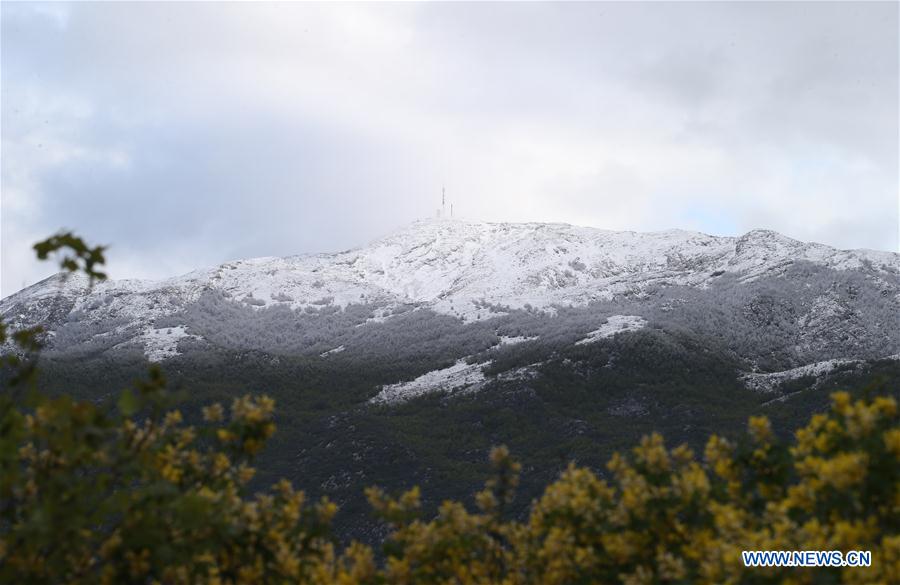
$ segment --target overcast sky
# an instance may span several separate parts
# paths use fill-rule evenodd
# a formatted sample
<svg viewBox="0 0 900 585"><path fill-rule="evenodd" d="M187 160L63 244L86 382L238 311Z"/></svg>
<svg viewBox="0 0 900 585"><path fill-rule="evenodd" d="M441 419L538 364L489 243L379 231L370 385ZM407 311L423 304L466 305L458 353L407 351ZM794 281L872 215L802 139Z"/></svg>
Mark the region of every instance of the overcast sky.
<svg viewBox="0 0 900 585"><path fill-rule="evenodd" d="M92 242L111 244L108 269L114 278L168 276L235 258L339 250L361 245L417 219L435 215L443 184L459 216L477 220L565 222L613 229L654 230L674 227L734 236L758 227L843 248L898 249L898 3L769 3L423 4L326 4L114 3L59 5L2 2L2 296L7 295L54 271L33 261L30 244L66 226Z"/></svg>

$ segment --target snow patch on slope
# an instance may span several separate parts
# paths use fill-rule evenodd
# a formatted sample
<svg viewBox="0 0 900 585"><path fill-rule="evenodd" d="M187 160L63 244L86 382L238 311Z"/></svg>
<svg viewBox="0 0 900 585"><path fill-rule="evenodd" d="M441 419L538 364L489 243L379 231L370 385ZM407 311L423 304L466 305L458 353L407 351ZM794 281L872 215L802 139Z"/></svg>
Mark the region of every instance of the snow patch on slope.
<svg viewBox="0 0 900 585"><path fill-rule="evenodd" d="M500 336L500 343L494 347L499 347L511 345L516 345L522 343L539 339L539 336Z"/></svg>
<svg viewBox="0 0 900 585"><path fill-rule="evenodd" d="M762 374L752 373L742 375L740 379L748 389L763 393L769 393L775 391L777 387L786 382L808 376L818 377L829 373L841 366L861 363L861 360L849 359L833 359L814 363L779 372Z"/></svg>
<svg viewBox="0 0 900 585"><path fill-rule="evenodd" d="M143 344L146 357L153 362L159 362L180 354L177 349L177 345L180 340L186 338L196 338L198 337L187 333L184 327L180 326L175 327L159 328L148 328L138 337L139 341Z"/></svg>
<svg viewBox="0 0 900 585"><path fill-rule="evenodd" d="M477 390L485 381L485 377L481 369L492 362L469 364L461 359L448 368L428 372L411 381L383 386L379 394L372 398L369 402L384 404L396 404L427 393L441 391L451 391L465 389L472 391Z"/></svg>
<svg viewBox="0 0 900 585"><path fill-rule="evenodd" d="M337 353L343 352L346 348L343 344L342 345L326 351L320 354L320 357L324 358L329 356L330 355Z"/></svg>
<svg viewBox="0 0 900 585"><path fill-rule="evenodd" d="M631 315L613 315L598 329L591 332L584 338L576 342L576 345L582 345L596 342L601 339L608 338L619 333L638 330L644 328L647 323L643 317Z"/></svg>

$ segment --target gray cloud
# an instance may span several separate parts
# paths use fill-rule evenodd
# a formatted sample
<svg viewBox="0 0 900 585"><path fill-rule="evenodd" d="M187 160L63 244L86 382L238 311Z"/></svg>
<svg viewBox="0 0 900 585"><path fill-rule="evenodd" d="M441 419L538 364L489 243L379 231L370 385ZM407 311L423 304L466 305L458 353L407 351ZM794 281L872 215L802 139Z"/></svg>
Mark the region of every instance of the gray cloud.
<svg viewBox="0 0 900 585"><path fill-rule="evenodd" d="M7 295L49 271L30 259L29 244L65 225L94 241L113 243L110 269L114 276L160 277L237 257L302 253L352 247L434 211L443 183L463 216L487 220L562 221L619 229L685 228L730 235L761 226L835 246L898 249L898 11L896 3L803 3L390 4L2 4L2 295Z"/></svg>

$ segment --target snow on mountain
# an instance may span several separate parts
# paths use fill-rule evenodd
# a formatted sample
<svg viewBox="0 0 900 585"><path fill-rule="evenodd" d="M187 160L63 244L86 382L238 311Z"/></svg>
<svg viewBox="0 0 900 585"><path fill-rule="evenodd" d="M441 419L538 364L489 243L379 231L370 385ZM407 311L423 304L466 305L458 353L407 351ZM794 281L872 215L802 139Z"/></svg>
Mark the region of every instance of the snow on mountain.
<svg viewBox="0 0 900 585"><path fill-rule="evenodd" d="M831 372L839 367L861 363L861 360L847 359L832 359L805 365L781 372L765 373L750 373L743 375L741 379L747 388L763 393L772 392L781 384L788 381L809 376L817 377Z"/></svg>
<svg viewBox="0 0 900 585"><path fill-rule="evenodd" d="M518 344L539 339L539 336L500 336L500 341L499 346L517 345Z"/></svg>
<svg viewBox="0 0 900 585"><path fill-rule="evenodd" d="M430 371L410 381L383 386L381 390L370 402L377 404L396 404L427 393L439 391L457 391L461 390L472 391L476 390L486 381L482 369L492 362L469 364L464 360L459 360L453 365L444 369Z"/></svg>
<svg viewBox="0 0 900 585"><path fill-rule="evenodd" d="M168 328L149 328L140 336L140 340L143 344L145 348L145 353L150 361L161 361L165 359L179 354L177 347L178 341L185 338L191 338L196 337L187 333L183 326Z"/></svg>
<svg viewBox="0 0 900 585"><path fill-rule="evenodd" d="M430 371L410 381L382 386L381 391L369 402L384 404L396 404L430 392L444 391L453 392L460 391L473 392L479 390L486 380L482 370L493 362L475 363L469 364L464 358L449 367ZM640 316L626 315L613 315L599 328L591 332L583 339L577 341L574 345L583 345L611 337L619 333L641 329L646 325L646 320ZM496 348L537 340L538 336L529 337L523 336L510 337L502 335ZM505 380L527 376L529 368L520 368L506 374Z"/></svg>
<svg viewBox="0 0 900 585"><path fill-rule="evenodd" d="M646 326L646 321L643 317L631 315L613 315L608 318L608 321L595 330L590 332L585 338L576 342L576 345L582 345L592 343L612 336L622 332L638 330Z"/></svg>
<svg viewBox="0 0 900 585"><path fill-rule="evenodd" d="M864 250L842 251L818 244L802 243L770 231L756 230L739 237L718 237L680 230L645 233L613 231L560 224L479 223L456 220L431 220L418 222L362 248L336 253L235 261L156 282L132 280L100 282L89 290L83 277L51 277L0 301L0 316L14 327L57 322L79 319L121 323L121 327L132 327L148 354L158 358L173 354L168 345L160 346L159 339L167 339L153 329L155 319L176 313L207 291L220 291L228 298L254 308L282 305L297 309L364 304L376 307L373 321L390 320L393 307L415 305L468 321L498 314L499 307L553 311L555 306L576 306L626 293L639 294L649 286L678 284L704 287L723 274L732 273L744 281L777 274L799 259L840 270L865 268L895 287L900 273L900 254Z"/></svg>
<svg viewBox="0 0 900 585"><path fill-rule="evenodd" d="M324 358L330 355L331 355L342 352L347 348L343 345L334 348L327 351L320 353L320 357Z"/></svg>

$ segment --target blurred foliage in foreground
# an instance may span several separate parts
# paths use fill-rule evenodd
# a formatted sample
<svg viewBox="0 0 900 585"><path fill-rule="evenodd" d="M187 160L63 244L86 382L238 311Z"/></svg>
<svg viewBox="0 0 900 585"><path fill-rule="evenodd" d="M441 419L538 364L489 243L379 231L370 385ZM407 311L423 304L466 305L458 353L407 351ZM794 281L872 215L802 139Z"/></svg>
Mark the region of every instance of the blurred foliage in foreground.
<svg viewBox="0 0 900 585"><path fill-rule="evenodd" d="M56 583L511 583L900 583L900 417L896 400L885 396L854 402L844 393L833 394L831 410L814 416L789 445L777 440L766 418L751 418L746 441L733 443L713 435L701 457L684 446L667 449L659 435L646 436L631 452L614 456L608 464L609 480L574 465L546 489L523 521L508 515L520 469L503 446L492 450L493 477L476 497L477 509L446 501L433 519L422 518L417 488L393 498L374 487L367 494L374 510L392 528L381 555L359 543L340 550L328 531L336 507L327 501L309 502L285 480L265 494L248 494L252 460L274 431L272 401L264 396L236 398L227 410L217 403L204 408L202 426L188 425L174 406L158 369L119 398L115 408L41 395L34 387L33 353L39 349L38 331L18 332L10 339L0 323L0 343L15 342L22 350L3 359L15 372L0 398L0 583ZM744 568L741 550L872 550L871 568ZM68 247L87 263L63 262L63 268L88 272L103 261L73 235L44 242L43 255Z"/></svg>

